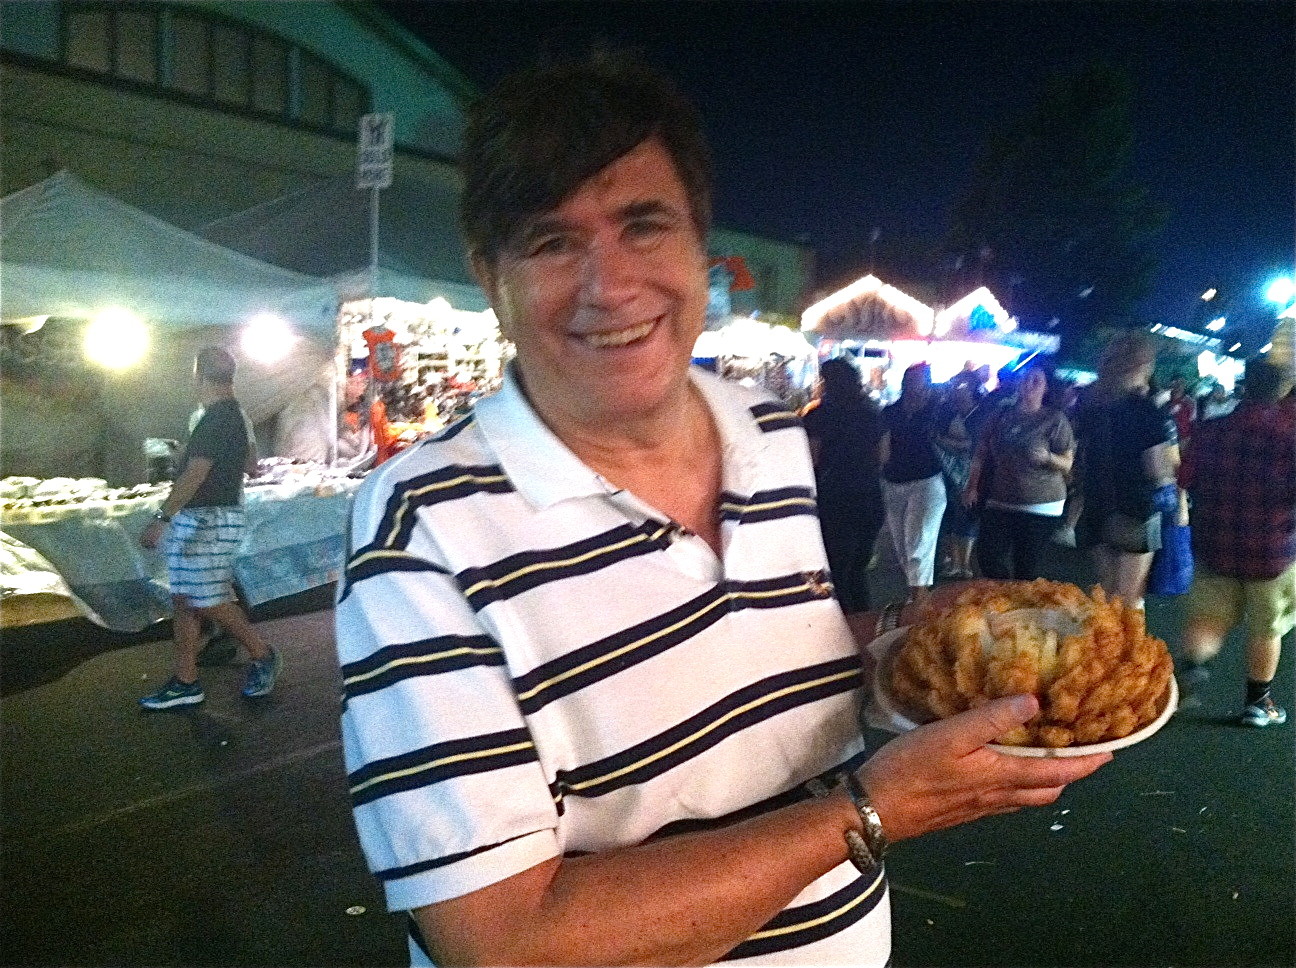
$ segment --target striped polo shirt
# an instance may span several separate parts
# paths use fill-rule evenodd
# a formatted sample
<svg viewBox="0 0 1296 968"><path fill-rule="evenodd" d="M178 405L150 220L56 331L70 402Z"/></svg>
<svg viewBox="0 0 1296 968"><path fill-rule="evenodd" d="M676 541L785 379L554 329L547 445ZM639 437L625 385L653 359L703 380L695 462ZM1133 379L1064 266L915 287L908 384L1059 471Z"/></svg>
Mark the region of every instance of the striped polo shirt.
<svg viewBox="0 0 1296 968"><path fill-rule="evenodd" d="M828 584L806 440L795 415L769 397L693 369L691 377L711 409L723 444L722 559L702 540L583 464L539 419L509 372L499 393L479 402L473 414L373 472L356 496L347 569L339 586L336 622L344 692L342 722L346 766L360 842L393 910L411 909L483 888L558 855L575 856L729 822L808 797L807 783L865 759L856 713L863 679L858 651ZM890 954L889 906L883 870L862 874L845 862L807 887L784 911L725 958L763 964L885 964ZM410 951L414 964L432 963L413 930Z"/></svg>

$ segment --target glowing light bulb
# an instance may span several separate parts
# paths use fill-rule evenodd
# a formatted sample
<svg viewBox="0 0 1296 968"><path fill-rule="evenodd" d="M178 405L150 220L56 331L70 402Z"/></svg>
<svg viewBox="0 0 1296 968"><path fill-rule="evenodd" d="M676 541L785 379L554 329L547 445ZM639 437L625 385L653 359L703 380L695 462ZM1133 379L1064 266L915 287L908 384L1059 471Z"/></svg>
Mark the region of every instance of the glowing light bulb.
<svg viewBox="0 0 1296 968"><path fill-rule="evenodd" d="M99 312L89 323L83 336L83 348L87 358L96 364L112 370L124 370L138 363L147 353L151 341L148 326L137 316L128 310L118 307L112 307Z"/></svg>

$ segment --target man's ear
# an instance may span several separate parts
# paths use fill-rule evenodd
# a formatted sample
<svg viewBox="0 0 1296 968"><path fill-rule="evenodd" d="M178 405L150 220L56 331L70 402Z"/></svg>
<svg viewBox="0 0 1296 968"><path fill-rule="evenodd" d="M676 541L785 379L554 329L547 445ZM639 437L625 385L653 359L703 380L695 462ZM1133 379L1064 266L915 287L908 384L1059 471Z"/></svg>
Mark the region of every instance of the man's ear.
<svg viewBox="0 0 1296 968"><path fill-rule="evenodd" d="M470 269L476 281L486 295L489 302L494 306L495 298L495 273L493 267L485 257L479 252L472 252L469 256Z"/></svg>

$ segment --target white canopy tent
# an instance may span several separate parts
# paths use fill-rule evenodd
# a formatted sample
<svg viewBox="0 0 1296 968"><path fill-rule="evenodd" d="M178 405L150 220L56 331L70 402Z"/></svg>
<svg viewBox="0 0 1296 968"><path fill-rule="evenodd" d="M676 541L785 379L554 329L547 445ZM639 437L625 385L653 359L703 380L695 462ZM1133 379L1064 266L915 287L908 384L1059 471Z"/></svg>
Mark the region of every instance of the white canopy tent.
<svg viewBox="0 0 1296 968"><path fill-rule="evenodd" d="M138 481L143 474L142 445L147 436L183 439L195 402L190 368L193 354L202 345L224 345L241 360L236 392L254 424L271 418L315 380L322 364L333 359L338 295L331 283L260 262L189 233L98 191L66 171L0 200L0 319L39 340L36 330L48 318L48 331L75 328L110 306L129 311L143 321L151 339L147 355L133 369L104 375L97 392L70 392L65 380L9 372L4 383L5 431L1 473L39 476L98 475L118 484ZM241 326L263 312L281 317L299 338L292 352L275 364L257 364L238 351Z"/></svg>
<svg viewBox="0 0 1296 968"><path fill-rule="evenodd" d="M65 170L46 180L0 199L0 256L3 272L0 305L5 320L37 316L87 318L107 305L122 305L158 327L175 328L236 324L262 312L274 312L307 332L330 333L336 323L337 293L324 281L268 264L185 231L92 188Z"/></svg>

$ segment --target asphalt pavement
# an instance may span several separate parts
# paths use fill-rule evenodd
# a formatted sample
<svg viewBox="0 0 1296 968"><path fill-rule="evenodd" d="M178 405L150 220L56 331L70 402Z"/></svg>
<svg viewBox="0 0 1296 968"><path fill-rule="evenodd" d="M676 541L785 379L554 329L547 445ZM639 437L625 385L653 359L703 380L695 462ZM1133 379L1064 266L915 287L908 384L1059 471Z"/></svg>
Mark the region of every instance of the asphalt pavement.
<svg viewBox="0 0 1296 968"><path fill-rule="evenodd" d="M243 966L406 965L403 917L385 913L381 893L364 866L350 817L338 733L339 688L327 589L255 611L262 633L285 653L285 670L274 695L254 702L240 697L244 663L203 670L207 702L175 712L144 713L134 701L168 677L170 648L166 625L139 636L116 636L80 620L7 631L0 646L0 730L0 960L4 965ZM1178 715L1154 738L1125 750L1095 776L1068 789L1053 807L998 817L897 845L890 856L897 966L1296 966L1296 747L1293 726L1254 731L1233 724L1242 706L1241 643L1232 640L1202 695L1202 705ZM1174 645L1180 621L1177 599L1152 599L1149 625ZM1057 548L1050 575L1088 583L1093 577L1074 550ZM1275 688L1278 701L1293 709L1291 637ZM896 583L883 571L875 584L880 601Z"/></svg>

